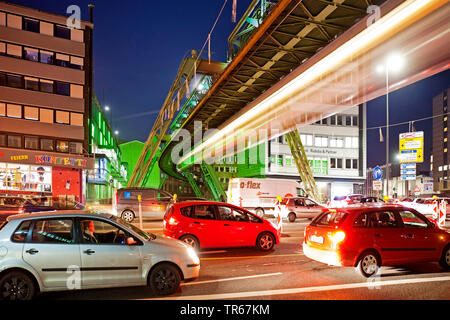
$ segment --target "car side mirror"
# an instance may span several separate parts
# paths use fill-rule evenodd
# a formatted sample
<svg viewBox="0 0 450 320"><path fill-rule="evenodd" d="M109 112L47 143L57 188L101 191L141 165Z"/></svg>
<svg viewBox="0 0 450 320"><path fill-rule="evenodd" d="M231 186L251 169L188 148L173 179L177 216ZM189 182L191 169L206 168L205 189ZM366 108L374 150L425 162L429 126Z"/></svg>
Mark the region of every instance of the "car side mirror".
<svg viewBox="0 0 450 320"><path fill-rule="evenodd" d="M136 240L132 237L128 237L127 240L127 245L135 245L137 244Z"/></svg>

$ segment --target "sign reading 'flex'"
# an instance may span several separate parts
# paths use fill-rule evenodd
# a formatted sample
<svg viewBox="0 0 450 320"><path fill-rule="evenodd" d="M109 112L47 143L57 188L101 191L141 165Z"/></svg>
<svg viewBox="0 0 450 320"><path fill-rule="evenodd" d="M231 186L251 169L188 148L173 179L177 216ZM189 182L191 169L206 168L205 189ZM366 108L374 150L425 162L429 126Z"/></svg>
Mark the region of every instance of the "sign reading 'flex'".
<svg viewBox="0 0 450 320"><path fill-rule="evenodd" d="M399 135L399 151L400 163L423 163L423 151L424 131L416 132L403 133Z"/></svg>

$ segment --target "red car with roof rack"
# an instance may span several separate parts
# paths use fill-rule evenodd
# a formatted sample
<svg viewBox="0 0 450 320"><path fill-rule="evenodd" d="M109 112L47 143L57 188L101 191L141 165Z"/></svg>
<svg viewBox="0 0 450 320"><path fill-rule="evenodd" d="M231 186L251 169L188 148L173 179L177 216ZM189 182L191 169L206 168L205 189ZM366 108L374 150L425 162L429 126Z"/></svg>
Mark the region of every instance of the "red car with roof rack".
<svg viewBox="0 0 450 320"><path fill-rule="evenodd" d="M349 266L356 267L363 276L369 277L377 273L380 266L391 266L422 262L438 262L444 269L450 269L450 233L439 228L424 216L413 209L397 205L361 205L342 208L330 209L314 219L310 225L305 228L305 234L303 244L303 250L306 256L314 260L334 266Z"/></svg>

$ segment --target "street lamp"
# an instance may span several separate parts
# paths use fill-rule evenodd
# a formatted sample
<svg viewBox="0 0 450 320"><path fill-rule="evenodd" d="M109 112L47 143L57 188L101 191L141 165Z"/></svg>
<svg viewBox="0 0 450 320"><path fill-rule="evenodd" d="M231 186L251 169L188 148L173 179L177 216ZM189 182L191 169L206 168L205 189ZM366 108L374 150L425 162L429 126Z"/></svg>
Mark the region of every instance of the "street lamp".
<svg viewBox="0 0 450 320"><path fill-rule="evenodd" d="M114 132L114 133L116 136L119 135L119 131L117 130L115 131Z"/></svg>
<svg viewBox="0 0 450 320"><path fill-rule="evenodd" d="M110 107L108 106L106 106L104 107L105 111L110 111Z"/></svg>
<svg viewBox="0 0 450 320"><path fill-rule="evenodd" d="M385 72L386 88L386 193L389 198L389 181L390 177L389 162L389 76L390 72L394 71L394 72L398 71L402 68L404 64L404 60L402 56L398 54L394 54L389 56L384 63L377 66L377 72L381 74L381 73Z"/></svg>

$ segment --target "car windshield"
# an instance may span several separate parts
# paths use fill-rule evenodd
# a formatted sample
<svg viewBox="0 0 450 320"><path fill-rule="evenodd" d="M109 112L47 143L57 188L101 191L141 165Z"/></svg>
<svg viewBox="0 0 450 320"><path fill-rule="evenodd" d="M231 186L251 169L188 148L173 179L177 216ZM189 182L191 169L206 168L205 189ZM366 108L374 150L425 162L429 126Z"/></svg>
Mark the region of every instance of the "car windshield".
<svg viewBox="0 0 450 320"><path fill-rule="evenodd" d="M148 233L123 220L117 217L113 216L112 215L111 219L118 223L122 226L128 229L130 229L134 232L142 237L147 241L156 239L156 235L152 234L153 233Z"/></svg>
<svg viewBox="0 0 450 320"><path fill-rule="evenodd" d="M341 200L345 200L346 198L346 196L336 196L335 195L334 200L340 201Z"/></svg>

